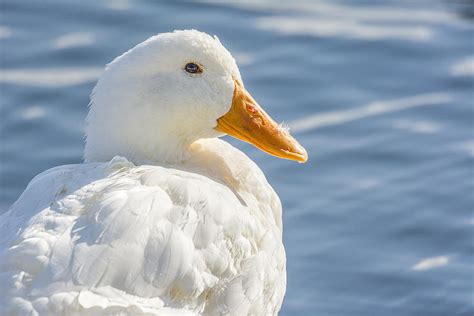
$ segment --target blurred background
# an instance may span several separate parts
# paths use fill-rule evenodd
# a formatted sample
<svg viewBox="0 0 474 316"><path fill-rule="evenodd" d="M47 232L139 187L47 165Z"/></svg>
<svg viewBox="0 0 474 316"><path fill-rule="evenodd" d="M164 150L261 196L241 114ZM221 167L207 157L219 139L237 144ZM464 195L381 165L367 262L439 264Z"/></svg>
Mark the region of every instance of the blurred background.
<svg viewBox="0 0 474 316"><path fill-rule="evenodd" d="M288 259L288 288L281 315L409 315L418 316L474 315L474 88L474 3L470 1L256 1L215 2L103 1L28 1L0 0L0 212L5 212L37 173L54 166L81 162L83 150L83 124L91 91L104 65L136 44L157 33L180 29L193 28L217 35L238 61L247 88L275 119L286 122L310 154L309 163L301 165L273 158L245 144L228 139L258 163L281 198L284 206L284 238Z"/></svg>

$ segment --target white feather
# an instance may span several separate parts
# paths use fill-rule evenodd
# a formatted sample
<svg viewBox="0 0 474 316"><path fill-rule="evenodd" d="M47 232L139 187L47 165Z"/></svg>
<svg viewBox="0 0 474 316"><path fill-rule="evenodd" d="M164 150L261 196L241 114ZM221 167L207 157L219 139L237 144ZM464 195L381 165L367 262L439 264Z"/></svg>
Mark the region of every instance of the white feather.
<svg viewBox="0 0 474 316"><path fill-rule="evenodd" d="M185 31L152 38L113 62L97 85L92 101L87 132L86 163L53 168L35 177L9 211L0 217L0 315L276 315L280 308L286 287L285 254L282 241L281 204L260 170L247 156L227 143L216 138L204 139L215 135L212 119L228 110L233 91L228 88L228 79L239 75L233 59L217 40L196 31ZM210 69L209 76L196 83L202 91L189 93L205 98L192 106L181 104L189 97L175 94L180 88L152 90L152 85L161 82L166 67L152 58L156 54L180 52L179 45L195 48L176 61L176 66L194 55ZM175 85L180 85L181 72L175 79L168 79ZM175 135L177 123L187 131ZM136 85L126 86L136 80L142 85L138 90ZM197 108L205 112L188 117Z"/></svg>

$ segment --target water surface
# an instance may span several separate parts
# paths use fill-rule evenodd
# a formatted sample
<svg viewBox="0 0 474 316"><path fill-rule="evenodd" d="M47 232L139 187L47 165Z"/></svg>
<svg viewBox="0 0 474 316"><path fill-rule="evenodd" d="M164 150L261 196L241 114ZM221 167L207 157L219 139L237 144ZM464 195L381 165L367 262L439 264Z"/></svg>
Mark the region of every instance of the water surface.
<svg viewBox="0 0 474 316"><path fill-rule="evenodd" d="M0 118L0 211L5 211L24 189L29 180L39 172L57 165L81 162L83 147L83 121L87 112L88 96L104 64L134 45L157 33L178 29L193 28L217 35L236 57L247 87L272 116L287 123L309 151L310 161L302 165L272 158L245 144L228 139L257 162L281 197L284 207L284 236L288 259L288 288L281 315L440 315L473 315L474 141L473 85L474 67L472 1L357 1L317 1L297 2L269 1L210 2L102 1L24 1L2 0L0 22Z"/></svg>

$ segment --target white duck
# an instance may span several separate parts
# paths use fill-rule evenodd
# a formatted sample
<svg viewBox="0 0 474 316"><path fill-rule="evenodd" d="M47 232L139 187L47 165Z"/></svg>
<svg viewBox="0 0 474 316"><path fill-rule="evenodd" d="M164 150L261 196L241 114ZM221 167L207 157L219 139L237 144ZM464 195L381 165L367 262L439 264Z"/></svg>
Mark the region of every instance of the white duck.
<svg viewBox="0 0 474 316"><path fill-rule="evenodd" d="M235 60L215 37L192 30L157 35L138 45L109 64L93 92L86 130L85 163L55 167L36 176L10 210L0 217L0 315L276 315L280 308L286 288L285 254L282 242L281 203L262 172L245 154L216 137L227 134L250 143L274 156L304 162L308 159L305 150L267 115L244 88Z"/></svg>

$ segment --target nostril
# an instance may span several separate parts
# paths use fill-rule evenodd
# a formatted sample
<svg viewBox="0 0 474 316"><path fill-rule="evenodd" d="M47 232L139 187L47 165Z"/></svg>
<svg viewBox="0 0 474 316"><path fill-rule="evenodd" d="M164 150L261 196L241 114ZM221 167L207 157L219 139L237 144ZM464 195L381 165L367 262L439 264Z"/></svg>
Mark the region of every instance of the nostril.
<svg viewBox="0 0 474 316"><path fill-rule="evenodd" d="M246 107L247 111L253 114L257 113L257 111L253 105L249 104L247 104Z"/></svg>

